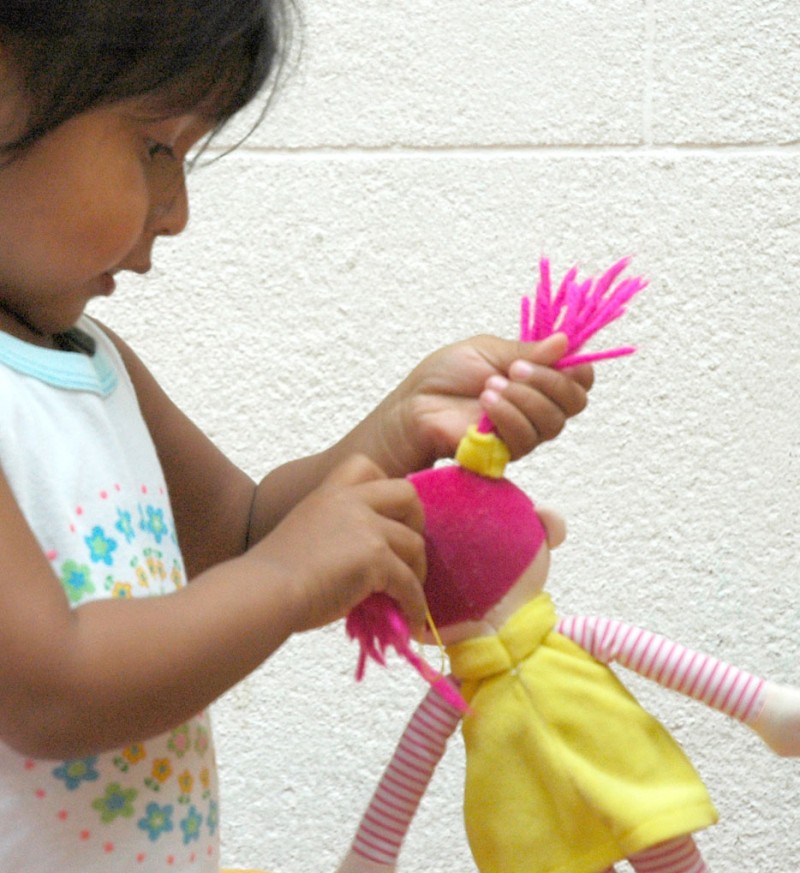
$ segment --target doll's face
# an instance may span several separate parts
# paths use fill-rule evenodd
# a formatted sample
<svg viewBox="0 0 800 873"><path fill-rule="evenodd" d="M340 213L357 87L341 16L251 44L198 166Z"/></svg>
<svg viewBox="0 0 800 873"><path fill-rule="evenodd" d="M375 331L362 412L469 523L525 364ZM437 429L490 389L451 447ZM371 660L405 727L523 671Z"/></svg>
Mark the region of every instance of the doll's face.
<svg viewBox="0 0 800 873"><path fill-rule="evenodd" d="M496 634L502 626L518 609L541 593L546 583L549 572L551 550L558 547L566 538L566 523L559 514L547 508L537 507L537 513L546 531L546 542L542 543L535 557L501 599L490 607L481 619L458 622L437 629L443 644L448 645L476 637ZM420 643L433 644L437 641L432 632L427 628L419 638Z"/></svg>

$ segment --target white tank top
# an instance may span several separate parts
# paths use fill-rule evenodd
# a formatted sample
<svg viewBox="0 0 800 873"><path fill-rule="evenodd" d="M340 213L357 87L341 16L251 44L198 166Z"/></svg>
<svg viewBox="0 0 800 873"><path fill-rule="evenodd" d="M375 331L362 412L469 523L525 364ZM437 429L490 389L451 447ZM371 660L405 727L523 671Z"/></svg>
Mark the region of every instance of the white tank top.
<svg viewBox="0 0 800 873"><path fill-rule="evenodd" d="M42 349L0 332L0 465L34 534L73 607L101 598L151 597L169 593L185 584L184 570L163 473L124 364L109 338L87 317L78 324L95 345L94 354ZM108 873L184 871L211 873L219 869L217 777L209 718L205 712L167 734L111 752L69 761L36 760L22 756L0 741L0 870L30 873Z"/></svg>

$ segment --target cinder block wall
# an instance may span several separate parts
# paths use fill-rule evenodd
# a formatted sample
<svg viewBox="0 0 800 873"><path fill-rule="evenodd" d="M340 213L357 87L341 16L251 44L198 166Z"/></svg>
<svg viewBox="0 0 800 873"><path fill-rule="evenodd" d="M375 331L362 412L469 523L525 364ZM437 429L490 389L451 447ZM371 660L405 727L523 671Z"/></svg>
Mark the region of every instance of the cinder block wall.
<svg viewBox="0 0 800 873"><path fill-rule="evenodd" d="M574 264L595 272L626 253L653 284L605 339L637 343L636 358L600 364L589 410L558 439L515 467L511 474L537 499L560 508L570 521L570 539L554 559L550 589L563 612L608 613L649 627L781 681L800 683L798 544L800 326L800 8L796 0L421 0L305 1L302 52L262 126L240 149L192 175L193 221L183 238L160 243L152 276L124 281L114 300L95 311L126 336L179 403L252 476L330 443L376 403L422 356L442 344L480 331L515 334L519 295L532 290L538 255L549 254L557 273ZM397 662L354 683L355 652L339 626L297 638L215 707L223 790L225 863L299 873L334 870L394 743L423 689L417 677ZM721 813L721 823L699 838L713 870L794 873L800 814L800 762L775 759L745 728L662 690L631 680L635 692L675 732L704 776ZM404 852L403 869L440 873L472 869L461 820L462 748L456 737L427 795Z"/></svg>

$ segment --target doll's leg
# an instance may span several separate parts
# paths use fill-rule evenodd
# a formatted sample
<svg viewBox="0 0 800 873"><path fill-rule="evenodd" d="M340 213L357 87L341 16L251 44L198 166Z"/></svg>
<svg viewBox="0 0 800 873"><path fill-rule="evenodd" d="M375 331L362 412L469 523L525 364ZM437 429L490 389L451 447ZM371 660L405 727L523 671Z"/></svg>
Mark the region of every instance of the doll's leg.
<svg viewBox="0 0 800 873"><path fill-rule="evenodd" d="M388 873L395 870L401 846L417 808L437 765L445 751L446 744L461 719L461 713L444 700L435 690L431 689L411 718L367 808L348 853L338 869L338 873Z"/></svg>
<svg viewBox="0 0 800 873"><path fill-rule="evenodd" d="M697 699L709 706L743 722L757 732L776 753L786 756L800 756L800 689L768 682L708 655L689 649L653 633L619 621L597 617L576 616L562 619L555 628L604 663L615 661L669 688Z"/></svg>
<svg viewBox="0 0 800 873"><path fill-rule="evenodd" d="M692 836L687 835L657 845L640 853L633 855L628 859L637 873L708 873L708 868L702 858Z"/></svg>

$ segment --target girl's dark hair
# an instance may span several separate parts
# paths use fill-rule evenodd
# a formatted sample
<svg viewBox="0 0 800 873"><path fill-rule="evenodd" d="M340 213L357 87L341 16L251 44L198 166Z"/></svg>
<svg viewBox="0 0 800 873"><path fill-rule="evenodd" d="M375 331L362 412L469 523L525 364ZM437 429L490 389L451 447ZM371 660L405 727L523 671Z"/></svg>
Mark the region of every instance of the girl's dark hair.
<svg viewBox="0 0 800 873"><path fill-rule="evenodd" d="M11 69L20 76L28 114L24 132L16 141L0 146L7 156L21 153L50 131L76 115L105 104L133 97L154 96L158 114L169 115L197 110L215 122L216 130L252 99L280 65L288 39L289 19L286 0L66 0L0 0L0 47L8 53Z"/></svg>

